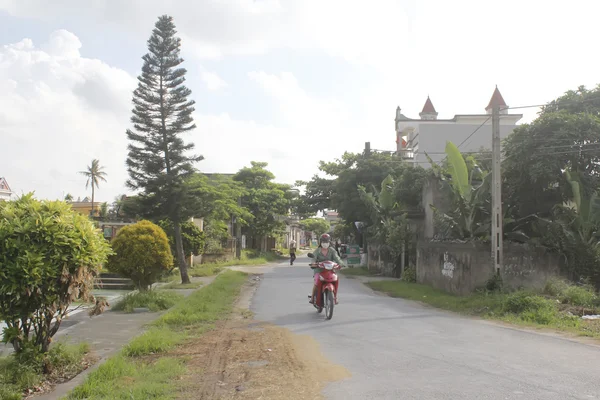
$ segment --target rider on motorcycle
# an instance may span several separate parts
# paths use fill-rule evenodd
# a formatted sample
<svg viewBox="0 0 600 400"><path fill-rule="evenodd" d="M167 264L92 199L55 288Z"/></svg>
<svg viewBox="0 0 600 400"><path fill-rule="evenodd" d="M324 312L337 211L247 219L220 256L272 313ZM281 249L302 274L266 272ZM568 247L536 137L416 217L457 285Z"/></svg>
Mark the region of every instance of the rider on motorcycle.
<svg viewBox="0 0 600 400"><path fill-rule="evenodd" d="M336 250L330 247L331 238L329 234L323 234L320 238L319 247L314 255L314 261L315 263L327 261L332 261L338 264L342 267L346 266L345 265L340 258ZM312 305L316 298L319 281L319 274L324 270L321 268L317 268L313 268L314 276L314 283L311 300L309 301ZM337 291L337 283L336 281L335 300L335 304L338 304Z"/></svg>

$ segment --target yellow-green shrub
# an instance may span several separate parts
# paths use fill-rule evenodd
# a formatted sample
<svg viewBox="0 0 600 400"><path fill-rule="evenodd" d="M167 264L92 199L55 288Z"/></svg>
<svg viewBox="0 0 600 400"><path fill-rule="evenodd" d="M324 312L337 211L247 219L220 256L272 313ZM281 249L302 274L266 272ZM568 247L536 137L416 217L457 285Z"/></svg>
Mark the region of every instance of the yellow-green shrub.
<svg viewBox="0 0 600 400"><path fill-rule="evenodd" d="M120 230L112 243L114 254L109 259L108 266L109 270L131 279L140 291L145 291L163 275L168 272L173 264L173 260L167 236L161 228L149 221L144 220L135 224L126 226Z"/></svg>

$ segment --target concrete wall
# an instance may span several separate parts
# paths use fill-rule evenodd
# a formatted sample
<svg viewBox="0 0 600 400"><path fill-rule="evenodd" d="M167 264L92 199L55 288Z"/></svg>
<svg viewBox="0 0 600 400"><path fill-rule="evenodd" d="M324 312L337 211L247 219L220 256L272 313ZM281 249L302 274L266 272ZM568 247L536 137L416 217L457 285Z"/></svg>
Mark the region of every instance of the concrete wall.
<svg viewBox="0 0 600 400"><path fill-rule="evenodd" d="M434 242L419 242L417 253L417 282L428 285L447 292L460 295L466 295L478 288L483 287L494 273L493 262L491 258L491 249L489 245L476 243ZM502 276L505 286L512 288L542 288L549 277L559 275L559 263L558 258L544 249L523 245L509 243L504 246L504 268L502 272Z"/></svg>
<svg viewBox="0 0 600 400"><path fill-rule="evenodd" d="M424 153L427 152L434 162L440 162L445 156L446 141L450 141L457 146L467 138L481 123L455 123L433 122L431 123L420 123L418 130L419 135L417 139L419 150L415 160L421 166L428 169L430 166ZM492 129L490 120L487 124L483 126L468 140L459 148L463 152L474 152L479 151L482 147L488 150L491 150ZM507 137L514 129L515 125L500 125L500 134L501 138Z"/></svg>

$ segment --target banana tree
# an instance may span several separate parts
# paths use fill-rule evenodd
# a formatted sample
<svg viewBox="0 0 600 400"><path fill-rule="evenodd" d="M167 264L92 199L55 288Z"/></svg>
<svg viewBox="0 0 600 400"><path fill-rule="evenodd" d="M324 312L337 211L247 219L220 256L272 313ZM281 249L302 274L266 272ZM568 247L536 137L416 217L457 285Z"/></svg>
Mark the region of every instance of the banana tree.
<svg viewBox="0 0 600 400"><path fill-rule="evenodd" d="M598 247L600 239L600 200L597 190L591 193L587 193L583 190L580 177L578 173L573 173L566 169L564 176L571 187L573 197L570 205L559 205L557 208L563 218L564 226L569 228L570 233L578 242L591 246Z"/></svg>
<svg viewBox="0 0 600 400"><path fill-rule="evenodd" d="M358 190L360 198L368 209L370 215L371 223L369 229L371 235L377 242L384 243L386 234L385 229L391 222L396 204L393 194L393 189L394 181L392 176L390 174L382 181L380 190L373 188L373 192L368 192L364 186L359 185Z"/></svg>
<svg viewBox="0 0 600 400"><path fill-rule="evenodd" d="M371 222L370 226L367 228L370 235L379 248L383 248L390 252L394 259L399 260L404 253L409 231L409 226L406 212L394 195L394 187L396 183L390 174L382 181L380 190L373 188L372 192L367 191L363 186L358 186L359 196L369 211ZM401 260L399 264L400 270L400 274L402 274L402 268L404 264Z"/></svg>
<svg viewBox="0 0 600 400"><path fill-rule="evenodd" d="M489 232L489 209L486 205L491 186L491 174L481 169L474 158L470 157L466 160L457 147L451 142L447 142L445 150L447 157L447 167L443 168L432 161L430 157L426 154L433 167L434 172L439 179L448 183L452 197L452 210L444 212L431 205L437 220L446 234L463 239L478 237Z"/></svg>

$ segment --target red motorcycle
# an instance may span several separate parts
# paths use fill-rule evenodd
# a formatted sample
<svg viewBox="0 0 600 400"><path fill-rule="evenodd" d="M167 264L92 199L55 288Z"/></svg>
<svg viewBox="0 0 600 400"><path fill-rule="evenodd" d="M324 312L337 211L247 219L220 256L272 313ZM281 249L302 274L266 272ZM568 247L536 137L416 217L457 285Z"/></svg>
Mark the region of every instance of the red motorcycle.
<svg viewBox="0 0 600 400"><path fill-rule="evenodd" d="M331 261L326 261L322 262L309 264L311 269L320 268L323 270L318 274L317 289L317 298L313 303L314 306L319 314L325 309L325 315L327 320L332 319L338 285L338 277L336 271L340 269L340 265ZM308 257L313 258L313 254L309 254ZM310 299L313 296L309 295Z"/></svg>

